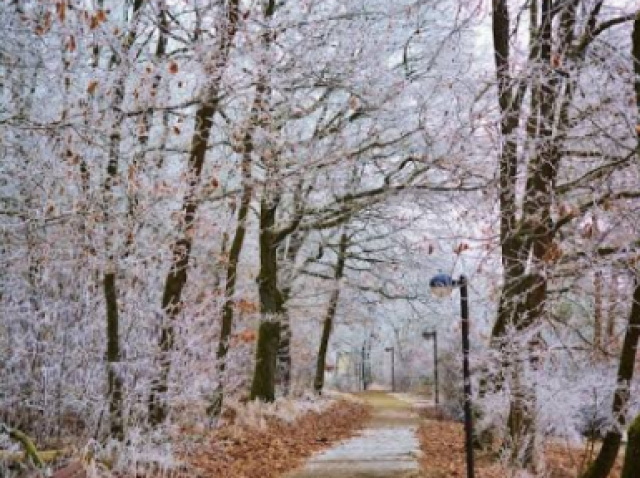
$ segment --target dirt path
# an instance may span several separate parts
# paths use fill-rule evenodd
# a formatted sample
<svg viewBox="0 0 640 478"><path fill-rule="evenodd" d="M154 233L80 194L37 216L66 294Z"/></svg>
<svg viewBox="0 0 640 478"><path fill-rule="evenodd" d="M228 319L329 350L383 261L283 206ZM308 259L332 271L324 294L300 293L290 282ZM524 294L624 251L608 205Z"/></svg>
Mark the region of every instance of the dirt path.
<svg viewBox="0 0 640 478"><path fill-rule="evenodd" d="M287 475L286 478L410 478L417 477L419 468L417 457L419 453L419 444L416 434L418 419L412 408L411 403L385 392L368 392L356 395L372 406L372 417L366 427L359 435L344 441L325 451L311 458L303 468Z"/></svg>

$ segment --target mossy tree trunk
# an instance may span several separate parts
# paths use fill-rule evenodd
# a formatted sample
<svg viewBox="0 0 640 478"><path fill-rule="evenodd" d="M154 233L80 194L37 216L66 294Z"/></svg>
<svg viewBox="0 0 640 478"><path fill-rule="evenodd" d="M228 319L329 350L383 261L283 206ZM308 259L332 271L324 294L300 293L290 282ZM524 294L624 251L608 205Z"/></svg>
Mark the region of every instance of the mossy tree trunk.
<svg viewBox="0 0 640 478"><path fill-rule="evenodd" d="M348 237L346 232L342 232L337 253L337 259L334 277L335 281L334 288L331 294L327 311L323 325L323 329L317 358L316 369L314 384L314 390L319 394L323 391L326 359L329 342L338 305L340 293L340 281L344 275L344 271L346 259L346 254L348 243Z"/></svg>

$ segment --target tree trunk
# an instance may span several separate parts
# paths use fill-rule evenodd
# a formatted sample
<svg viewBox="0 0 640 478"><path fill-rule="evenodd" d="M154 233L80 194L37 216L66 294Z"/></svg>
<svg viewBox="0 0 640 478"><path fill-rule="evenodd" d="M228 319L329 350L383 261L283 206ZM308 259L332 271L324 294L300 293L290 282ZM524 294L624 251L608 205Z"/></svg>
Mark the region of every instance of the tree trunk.
<svg viewBox="0 0 640 478"><path fill-rule="evenodd" d="M608 312L606 334L607 353L612 352L616 332L615 329L618 294L618 284L616 272L612 270L609 288L608 301Z"/></svg>
<svg viewBox="0 0 640 478"><path fill-rule="evenodd" d="M617 388L615 393L612 413L617 419L619 428L624 428L624 416L623 412L629 401L630 386L634 373L635 362L640 334L640 276L634 276L634 288L633 301L627 329L625 334L621 352L617 378ZM606 478L614 464L617 457L621 441L621 432L618 428L607 432L601 449L596 459L588 469L583 478ZM640 123L640 17L634 21L632 36L632 55L634 63L636 103L638 123ZM640 129L636 129L638 141L636 148L638 154L640 154ZM631 428L636 431L638 423L637 418ZM630 468L635 467L631 463ZM625 477L633 476L633 473Z"/></svg>
<svg viewBox="0 0 640 478"><path fill-rule="evenodd" d="M602 288L602 271L596 271L594 277L594 325L593 344L595 353L600 356L602 352L602 339L603 317L603 312L602 297L603 293Z"/></svg>
<svg viewBox="0 0 640 478"><path fill-rule="evenodd" d="M123 409L123 382L116 368L121 359L120 341L120 322L116 281L117 261L112 250L113 230L109 227L111 213L110 208L114 206L113 195L113 188L118 176L121 141L121 130L124 119L121 109L125 96L125 75L122 71L114 86L114 110L116 114L110 135L109 152L106 175L103 188L104 194L104 215L107 233L105 242L108 258L107 269L103 276L103 290L106 308L107 362L107 383L109 406L109 419L110 435L117 440L122 440L124 436ZM136 18L143 4L142 0L136 0L133 5L132 22L134 26L123 41L123 54L128 53L136 38L136 30L135 26ZM121 58L114 53L110 63L117 66L121 64Z"/></svg>
<svg viewBox="0 0 640 478"><path fill-rule="evenodd" d="M306 234L300 231L296 231L290 237L289 244L283 252L285 266L290 268L291 272L291 276L285 279L285 284L282 288L282 297L284 314L282 315L280 341L278 349L278 360L277 381L279 381L284 396L289 395L291 388L292 363L291 348L292 333L290 325L290 317L286 309L286 305L290 298L293 285L295 278L293 274L295 267L297 257L305 241ZM298 204L297 202L302 200L296 192L294 201Z"/></svg>
<svg viewBox="0 0 640 478"><path fill-rule="evenodd" d="M493 5L493 39L501 123L502 146L499 158L500 177L499 192L501 227L500 231L503 271L503 284L496 321L492 330L492 345L502 351L500 369L510 368L519 373L506 352L509 339L506 335L508 330L524 331L537 323L544 313L547 294L546 268L558 258L559 252L553 242L555 231L551 213L557 174L561 158L559 142L562 135L553 132L565 128L568 123L567 108L572 97L571 77L564 88L553 70L552 57L554 35L552 33L554 11L551 0L541 0L539 13L537 1L530 4L530 31L529 60L541 70L529 80L522 82L514 81L509 73L512 66L510 60L510 18L507 0L494 0ZM505 444L527 443L527 448L533 444L534 418L527 415L534 405L527 402L535 396L535 390L523 390L512 397L509 427L511 436ZM525 193L520 207L516 195L518 176L518 149L515 138L520 119L528 113L521 106L528 87L531 91L531 108L526 124L527 139L535 149L527 162ZM558 23L557 51L563 52L572 44L576 13L574 8L565 8ZM512 450L511 457L524 457L524 462L513 463L517 466L530 466L533 449L523 450ZM503 370L484 383L500 389L505 375ZM515 382L522 382L521 377L514 377Z"/></svg>
<svg viewBox="0 0 640 478"><path fill-rule="evenodd" d="M278 287L278 274L277 251L279 241L274 232L276 213L280 197L269 197L269 192L266 185L263 193L265 197L261 200L260 223L260 270L258 280L262 321L259 328L255 367L250 396L251 400L259 400L270 402L275 399L275 389L278 349L280 341L280 322L284 309L284 302L281 292Z"/></svg>
<svg viewBox="0 0 640 478"><path fill-rule="evenodd" d="M280 327L280 336L277 355L277 381L279 382L283 396L289 396L291 389L292 358L291 353L291 344L292 334L290 322L290 317L283 305L283 313L281 314Z"/></svg>
<svg viewBox="0 0 640 478"><path fill-rule="evenodd" d="M340 281L344 274L344 268L346 260L346 253L348 242L347 234L343 231L340 241L334 278L335 280L334 288L331 294L329 304L325 318L323 328L316 365L316 371L314 385L314 390L319 394L322 392L324 384L325 367L327 351L339 300L340 290Z"/></svg>
<svg viewBox="0 0 640 478"><path fill-rule="evenodd" d="M120 361L119 330L119 317L115 276L114 271L110 271L105 274L103 284L107 313L107 373L109 405L110 435L117 440L122 440L124 436L123 411L123 384L119 374L115 368Z"/></svg>
<svg viewBox="0 0 640 478"><path fill-rule="evenodd" d="M628 441L625 454L625 459L622 471L621 478L635 478L640 477L640 414L638 414L632 423L628 430Z"/></svg>
<svg viewBox="0 0 640 478"><path fill-rule="evenodd" d="M622 430L625 425L624 413L630 399L630 384L633 378L636 354L640 333L640 277L636 276L634 289L633 300L628 326L626 331L622 348L617 376L617 386L614 397L612 409L612 414L616 420L616 427L608 432L605 437L600 451L595 461L590 466L582 478L606 478L610 472L618 455L622 437Z"/></svg>
<svg viewBox="0 0 640 478"><path fill-rule="evenodd" d="M280 334L280 323L278 319L272 320L263 320L259 329L259 335L256 356L256 366L251 388L251 392L250 396L251 400L260 400L266 402L273 402L275 399L275 384L277 352Z"/></svg>
<svg viewBox="0 0 640 478"><path fill-rule="evenodd" d="M252 176L251 166L252 168L253 137L259 118L260 113L263 109L263 97L266 90L265 78L261 74L261 79L259 79L250 119L243 141L243 155L241 168L242 172L242 193L235 232L229 253L226 275L225 290L225 298L222 310L222 319L221 332L216 357L217 363L218 385L207 413L213 418L218 417L222 410L224 395L224 375L226 368L226 359L229 347L229 340L233 326L234 312L234 298L236 289L238 265L245 238L247 218L253 193Z"/></svg>
<svg viewBox="0 0 640 478"><path fill-rule="evenodd" d="M152 426L162 423L167 416L166 394L168 390L171 358L174 342L174 327L172 322L177 318L182 308L182 293L187 281L187 270L191 253L194 223L198 204L196 196L206 154L214 116L218 109L219 99L219 91L228 60L232 42L237 31L239 18L239 0L230 0L226 9L225 35L221 35L218 49L217 70L202 104L198 107L195 117L195 130L192 139L188 164L189 184L183 200L182 210L184 219L180 238L172 246L172 264L166 278L162 300L162 309L166 315L162 323L159 343L160 355L160 373L152 387L149 405L149 421Z"/></svg>

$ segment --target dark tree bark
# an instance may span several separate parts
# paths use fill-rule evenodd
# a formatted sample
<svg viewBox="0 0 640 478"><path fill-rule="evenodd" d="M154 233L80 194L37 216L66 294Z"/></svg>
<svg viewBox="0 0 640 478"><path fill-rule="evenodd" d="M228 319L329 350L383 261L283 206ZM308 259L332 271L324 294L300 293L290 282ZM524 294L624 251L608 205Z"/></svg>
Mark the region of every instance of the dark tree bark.
<svg viewBox="0 0 640 478"><path fill-rule="evenodd" d="M344 270L346 259L346 254L348 243L348 236L344 231L341 236L339 246L334 278L335 280L334 288L331 294L327 311L323 325L323 329L317 358L315 379L314 382L314 390L319 394L323 391L326 359L329 342L338 305L340 293L340 281L344 274Z"/></svg>
<svg viewBox="0 0 640 478"><path fill-rule="evenodd" d="M632 306L621 352L619 366L617 374L617 386L614 397L612 409L612 414L615 418L617 427L607 432L596 460L592 463L583 476L583 478L606 478L613 467L619 451L622 439L622 430L625 425L624 412L629 402L630 394L630 384L633 378L635 361L640 333L640 277L636 276L634 290Z"/></svg>
<svg viewBox="0 0 640 478"><path fill-rule="evenodd" d="M640 414L638 414L628 429L628 440L625 455L625 459L621 475L621 478L636 478L640 476Z"/></svg>
<svg viewBox="0 0 640 478"><path fill-rule="evenodd" d="M285 284L281 289L283 304L283 311L281 323L281 327L280 340L278 348L278 355L277 380L280 384L284 396L289 395L291 388L292 363L291 348L292 333L290 325L290 317L286 305L291 297L292 288L295 277L292 272L295 267L296 260L305 240L306 234L301 231L295 231L290 237L288 247L284 249L283 256L284 264L292 270L291 276L284 280ZM300 197L295 200L301 200Z"/></svg>
<svg viewBox="0 0 640 478"><path fill-rule="evenodd" d="M122 440L124 436L123 411L122 407L123 397L123 385L122 380L117 372L114 368L121 358L119 340L119 317L115 273L111 271L104 275L103 285L107 311L107 374L109 405L110 435L117 440Z"/></svg>
<svg viewBox="0 0 640 478"><path fill-rule="evenodd" d="M613 416L617 418L617 425L621 428L609 431L606 435L599 453L596 458L582 478L607 478L614 464L618 454L622 438L620 429L624 428L624 416L623 412L628 403L630 391L629 387L633 377L635 362L640 334L640 276L636 274L634 278L635 287L632 306L620 356L619 366L617 376L617 387L614 397L612 410ZM637 17L634 23L632 35L632 55L634 63L636 103L638 123L640 123L640 18ZM635 151L640 155L640 129L637 129L638 142ZM637 426L637 418L632 429ZM633 463L628 466L633 469ZM632 474L624 478L635 476Z"/></svg>
<svg viewBox="0 0 640 478"><path fill-rule="evenodd" d="M609 287L608 302L606 336L607 353L611 352L613 347L613 342L615 339L616 332L615 327L617 314L618 286L616 271L612 271Z"/></svg>
<svg viewBox="0 0 640 478"><path fill-rule="evenodd" d="M162 423L167 416L166 394L168 390L171 355L174 344L174 327L172 322L177 318L182 308L182 293L187 281L187 270L191 255L194 223L198 204L196 195L207 151L214 116L219 107L219 91L233 41L238 28L239 16L239 0L230 0L226 7L224 33L220 38L218 50L217 67L203 102L198 108L195 115L195 130L192 139L188 163L189 183L183 202L182 210L184 219L180 238L172 246L172 264L166 279L161 303L165 316L161 327L159 344L160 354L160 370L159 375L152 387L149 406L149 420L152 426Z"/></svg>
<svg viewBox="0 0 640 478"><path fill-rule="evenodd" d="M251 400L258 400L269 402L275 400L275 387L278 349L280 340L280 322L281 316L284 312L284 302L281 291L278 287L278 272L277 249L282 239L275 233L276 212L280 198L276 195L270 194L266 185L261 202L260 219L260 270L258 280L262 320L259 328L255 368L250 395Z"/></svg>
<svg viewBox="0 0 640 478"><path fill-rule="evenodd" d="M563 131L568 121L567 109L572 99L572 78L567 78L565 87L560 83L554 69L553 51L559 54L565 53L573 41L575 26L575 2L568 2L562 9L555 37L553 31L555 10L551 0L541 0L539 13L537 0L530 4L530 32L529 59L540 70L536 75L516 81L510 75L511 62L509 47L511 29L508 2L504 0L493 0L493 28L494 54L498 87L498 101L501 113L501 135L502 145L499 158L499 197L501 224L500 228L503 271L503 286L498 307L498 314L492 330L492 345L501 350L503 371L510 369L512 375L522 373L506 352L508 330L524 331L538 322L545 312L547 293L547 280L546 267L557 259L554 244L555 227L552 217L552 209L559 166L562 158L560 144L562 136L553 130ZM511 451L510 455L517 466L532 466L535 424L532 415L534 390L525 390L523 384L513 395L508 422L510 435L505 444ZM526 163L525 192L520 206L516 196L518 181L518 151L516 140L520 119L528 113L522 106L527 89L531 90L531 108L526 124L526 132L535 149ZM505 377L502 373L491 378L493 387L500 388ZM522 383L519 376L514 376L514 382Z"/></svg>
<svg viewBox="0 0 640 478"><path fill-rule="evenodd" d="M243 246L246 233L246 225L251 201L253 193L252 172L253 135L258 124L260 115L264 108L264 95L266 91L266 79L264 75L260 75L248 127L243 138L243 154L241 167L242 173L242 191L236 227L229 254L226 271L225 296L222 312L221 333L216 356L217 362L218 385L207 413L213 418L218 417L222 410L224 395L224 373L226 369L226 359L229 347L229 340L233 326L234 314L234 297L236 289L238 265Z"/></svg>
<svg viewBox="0 0 640 478"><path fill-rule="evenodd" d="M116 283L117 261L112 251L108 250L108 262L107 269L103 276L103 290L106 308L106 321L107 349L106 353L107 367L107 383L109 402L109 418L110 436L121 441L124 437L123 408L123 382L116 369L117 365L121 360L120 337L120 323L117 288ZM124 119L121 109L125 95L125 78L124 71L116 82L114 89L114 108L116 112L109 147L109 156L104 184L104 211L105 223L109 225L113 203L113 186L119 174L119 161L121 141L121 130ZM123 54L128 53L136 38L136 24L137 16L144 3L140 0L136 0L133 5L132 29L123 40ZM107 233L106 245L107 249L112 248L113 232L109 229ZM121 58L115 53L111 60L111 66L121 65Z"/></svg>
<svg viewBox="0 0 640 478"><path fill-rule="evenodd" d="M593 340L594 350L598 357L600 356L603 350L602 346L603 318L603 288L602 271L596 271L594 277L594 327Z"/></svg>

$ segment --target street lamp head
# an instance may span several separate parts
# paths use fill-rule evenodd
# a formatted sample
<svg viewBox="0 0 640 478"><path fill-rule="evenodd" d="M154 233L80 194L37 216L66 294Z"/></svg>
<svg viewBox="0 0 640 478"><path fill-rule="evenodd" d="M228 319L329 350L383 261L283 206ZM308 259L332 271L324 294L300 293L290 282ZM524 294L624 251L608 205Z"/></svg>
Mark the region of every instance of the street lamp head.
<svg viewBox="0 0 640 478"><path fill-rule="evenodd" d="M449 297L452 293L454 286L454 281L452 277L444 273L440 273L435 276L431 279L429 283L431 291L433 295L439 298L444 298Z"/></svg>
<svg viewBox="0 0 640 478"><path fill-rule="evenodd" d="M423 338L426 339L430 339L435 337L436 335L436 331L434 330L424 330L422 333Z"/></svg>

